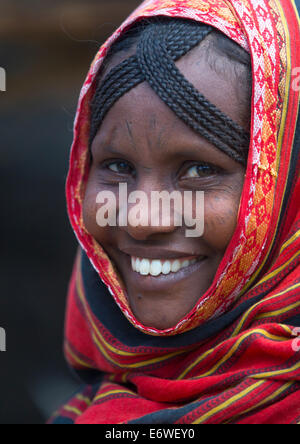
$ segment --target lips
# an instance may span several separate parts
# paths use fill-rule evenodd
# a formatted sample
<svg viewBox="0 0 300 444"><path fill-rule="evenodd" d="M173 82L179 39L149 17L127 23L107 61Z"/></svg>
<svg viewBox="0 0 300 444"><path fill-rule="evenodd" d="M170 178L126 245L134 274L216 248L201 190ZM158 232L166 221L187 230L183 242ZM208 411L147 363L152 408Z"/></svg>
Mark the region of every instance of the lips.
<svg viewBox="0 0 300 444"><path fill-rule="evenodd" d="M170 259L157 259L139 258L132 255L131 262L132 270L137 273L143 276L147 276L149 275L153 276L168 275L172 273L176 273L183 269L188 267L194 264L204 257L191 257L177 258L172 260Z"/></svg>
<svg viewBox="0 0 300 444"><path fill-rule="evenodd" d="M182 286L189 285L190 279L194 282L200 281L201 285L206 275L210 273L209 257L206 253L204 256L204 247L200 253L192 248L184 250L179 248L175 249L140 246L122 246L122 249L114 250L108 254L112 257L126 286L129 300L137 294L152 297L163 296L165 291L169 295L173 288L175 293ZM196 284L192 284L193 289Z"/></svg>

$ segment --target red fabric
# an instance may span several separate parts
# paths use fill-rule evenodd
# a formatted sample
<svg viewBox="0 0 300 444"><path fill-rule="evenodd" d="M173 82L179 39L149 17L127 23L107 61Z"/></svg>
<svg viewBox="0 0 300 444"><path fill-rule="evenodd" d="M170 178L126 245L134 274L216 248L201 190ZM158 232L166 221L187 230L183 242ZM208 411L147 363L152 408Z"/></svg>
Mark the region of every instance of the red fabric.
<svg viewBox="0 0 300 444"><path fill-rule="evenodd" d="M71 222L82 249L119 308L128 321L128 331L134 329L141 340L139 345L131 346L127 337L118 337L112 333L114 318L103 320L96 309L97 303L86 289L87 276L82 273L83 256L78 256L70 286L66 326L66 356L71 366L83 376L91 370L104 377L96 387L88 386L57 412L54 420L66 418L78 424L99 423L207 423L300 423L300 362L294 335L295 319L300 318L300 221L299 142L296 125L298 116L299 92L291 87L293 68L300 66L299 41L299 24L294 2L266 0L150 0L143 3L102 47L95 59L83 88L79 103L67 185L68 208ZM82 219L82 203L88 170L89 101L93 93L95 77L110 46L126 28L140 18L155 15L185 17L214 26L251 52L253 68L253 86L251 139L248 163L237 228L211 287L187 316L171 329L160 331L143 326L134 316L110 260L84 227ZM228 322L214 334L208 333L214 319L224 320L227 315ZM208 330L205 339L196 340L199 333ZM183 333L188 341L178 341ZM195 340L189 339L194 332Z"/></svg>

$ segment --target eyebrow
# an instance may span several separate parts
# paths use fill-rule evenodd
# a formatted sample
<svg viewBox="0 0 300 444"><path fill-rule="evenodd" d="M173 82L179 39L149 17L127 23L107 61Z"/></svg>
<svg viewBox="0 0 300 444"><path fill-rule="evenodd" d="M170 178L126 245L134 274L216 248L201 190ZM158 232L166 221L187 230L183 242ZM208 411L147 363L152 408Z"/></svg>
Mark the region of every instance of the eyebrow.
<svg viewBox="0 0 300 444"><path fill-rule="evenodd" d="M134 141L132 130L130 123L126 118L124 124L125 122L124 128L127 128L128 134L131 143L126 143L126 153L122 149L122 143L117 143L117 136L118 128L116 125L108 134L100 136L94 147L95 151L99 151L116 156L124 157L129 156L135 158L138 152L138 148ZM189 140L188 147L184 141L183 145L179 143L177 149L175 149L173 155L179 158L187 158L190 160L198 160L202 158L202 156L208 157L222 154L218 149L218 148L209 143L206 139L202 138L199 141L199 135L194 133L195 139ZM212 162L213 160L208 159L207 162ZM162 136L160 133L160 140ZM130 145L130 151L128 150Z"/></svg>
<svg viewBox="0 0 300 444"><path fill-rule="evenodd" d="M103 141L99 143L94 147L94 153L98 152L100 154L101 152L105 154L108 154L120 157L121 158L127 158L131 157L133 160L136 156L137 150L131 147L129 151L124 152L120 147L118 144L118 146L114 145L115 144L111 142L109 143L105 143L105 141Z"/></svg>
<svg viewBox="0 0 300 444"><path fill-rule="evenodd" d="M124 155L124 153L122 153L115 148L111 145L105 144L98 144L98 149L100 149L106 152L111 154Z"/></svg>
<svg viewBox="0 0 300 444"><path fill-rule="evenodd" d="M211 147L210 146L208 151L208 147L205 147L203 151L203 145L196 144L199 146L195 149L183 148L174 151L173 155L177 157L184 157L191 158L191 159L195 158L195 154L201 155L203 152L206 156L209 151L211 151ZM107 143L104 141L97 143L97 148L95 149L99 149L107 153L117 155L124 156L128 153L125 153L121 150L120 150L115 146L113 142ZM213 150L215 154L219 153L219 152L216 147L212 147L215 149ZM135 153L137 152L137 148L134 148ZM202 151L201 149L202 146Z"/></svg>

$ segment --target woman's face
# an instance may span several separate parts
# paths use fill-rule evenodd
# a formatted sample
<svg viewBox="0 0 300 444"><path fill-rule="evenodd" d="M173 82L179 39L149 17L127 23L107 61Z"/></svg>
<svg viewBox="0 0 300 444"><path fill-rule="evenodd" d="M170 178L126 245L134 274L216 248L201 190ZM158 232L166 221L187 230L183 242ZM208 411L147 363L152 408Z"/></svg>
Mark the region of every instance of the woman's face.
<svg viewBox="0 0 300 444"><path fill-rule="evenodd" d="M116 267L125 285L130 306L135 316L143 325L162 330L176 325L195 305L199 299L210 287L236 227L237 219L245 172L244 168L212 145L183 123L160 99L147 84L143 83L124 95L111 109L105 118L92 145L92 163L83 206L83 215L86 228L104 249ZM204 191L204 234L200 237L186 237L186 226L176 226L172 217L169 226L152 226L150 218L147 226L132 224L125 226L101 227L97 224L96 215L100 205L95 202L99 191L111 191L118 197L120 183L127 183L128 193L139 190L145 192L151 202L151 191L179 191L183 196L184 191ZM232 119L248 130L250 117L243 91L238 90L235 71L227 59L222 60L221 69L208 63L205 50L200 45L176 63L183 74L209 100ZM120 62L125 56L116 55L109 68ZM149 214L154 210L149 207Z"/></svg>

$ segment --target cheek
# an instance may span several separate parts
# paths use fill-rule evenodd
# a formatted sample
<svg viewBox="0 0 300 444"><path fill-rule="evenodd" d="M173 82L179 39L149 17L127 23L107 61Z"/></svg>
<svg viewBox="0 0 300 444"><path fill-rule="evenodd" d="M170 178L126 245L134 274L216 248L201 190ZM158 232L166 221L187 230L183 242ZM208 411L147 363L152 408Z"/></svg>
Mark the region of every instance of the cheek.
<svg viewBox="0 0 300 444"><path fill-rule="evenodd" d="M240 199L240 194L231 194L233 195L218 196L207 196L205 200L205 224L204 239L214 249L221 252L224 252L229 244L236 228Z"/></svg>
<svg viewBox="0 0 300 444"><path fill-rule="evenodd" d="M112 240L112 231L116 225L117 218L113 216L118 215L118 208L116 204L118 200L116 195L111 190L100 190L98 185L93 182L93 180L90 180L87 185L82 209L83 211L83 221L86 229L104 248ZM100 199L102 203L97 203Z"/></svg>
<svg viewBox="0 0 300 444"><path fill-rule="evenodd" d="M84 224L86 228L89 233L96 237L97 231L97 227L96 218L97 208L96 199L97 193L90 184L88 184L83 202L83 218Z"/></svg>

